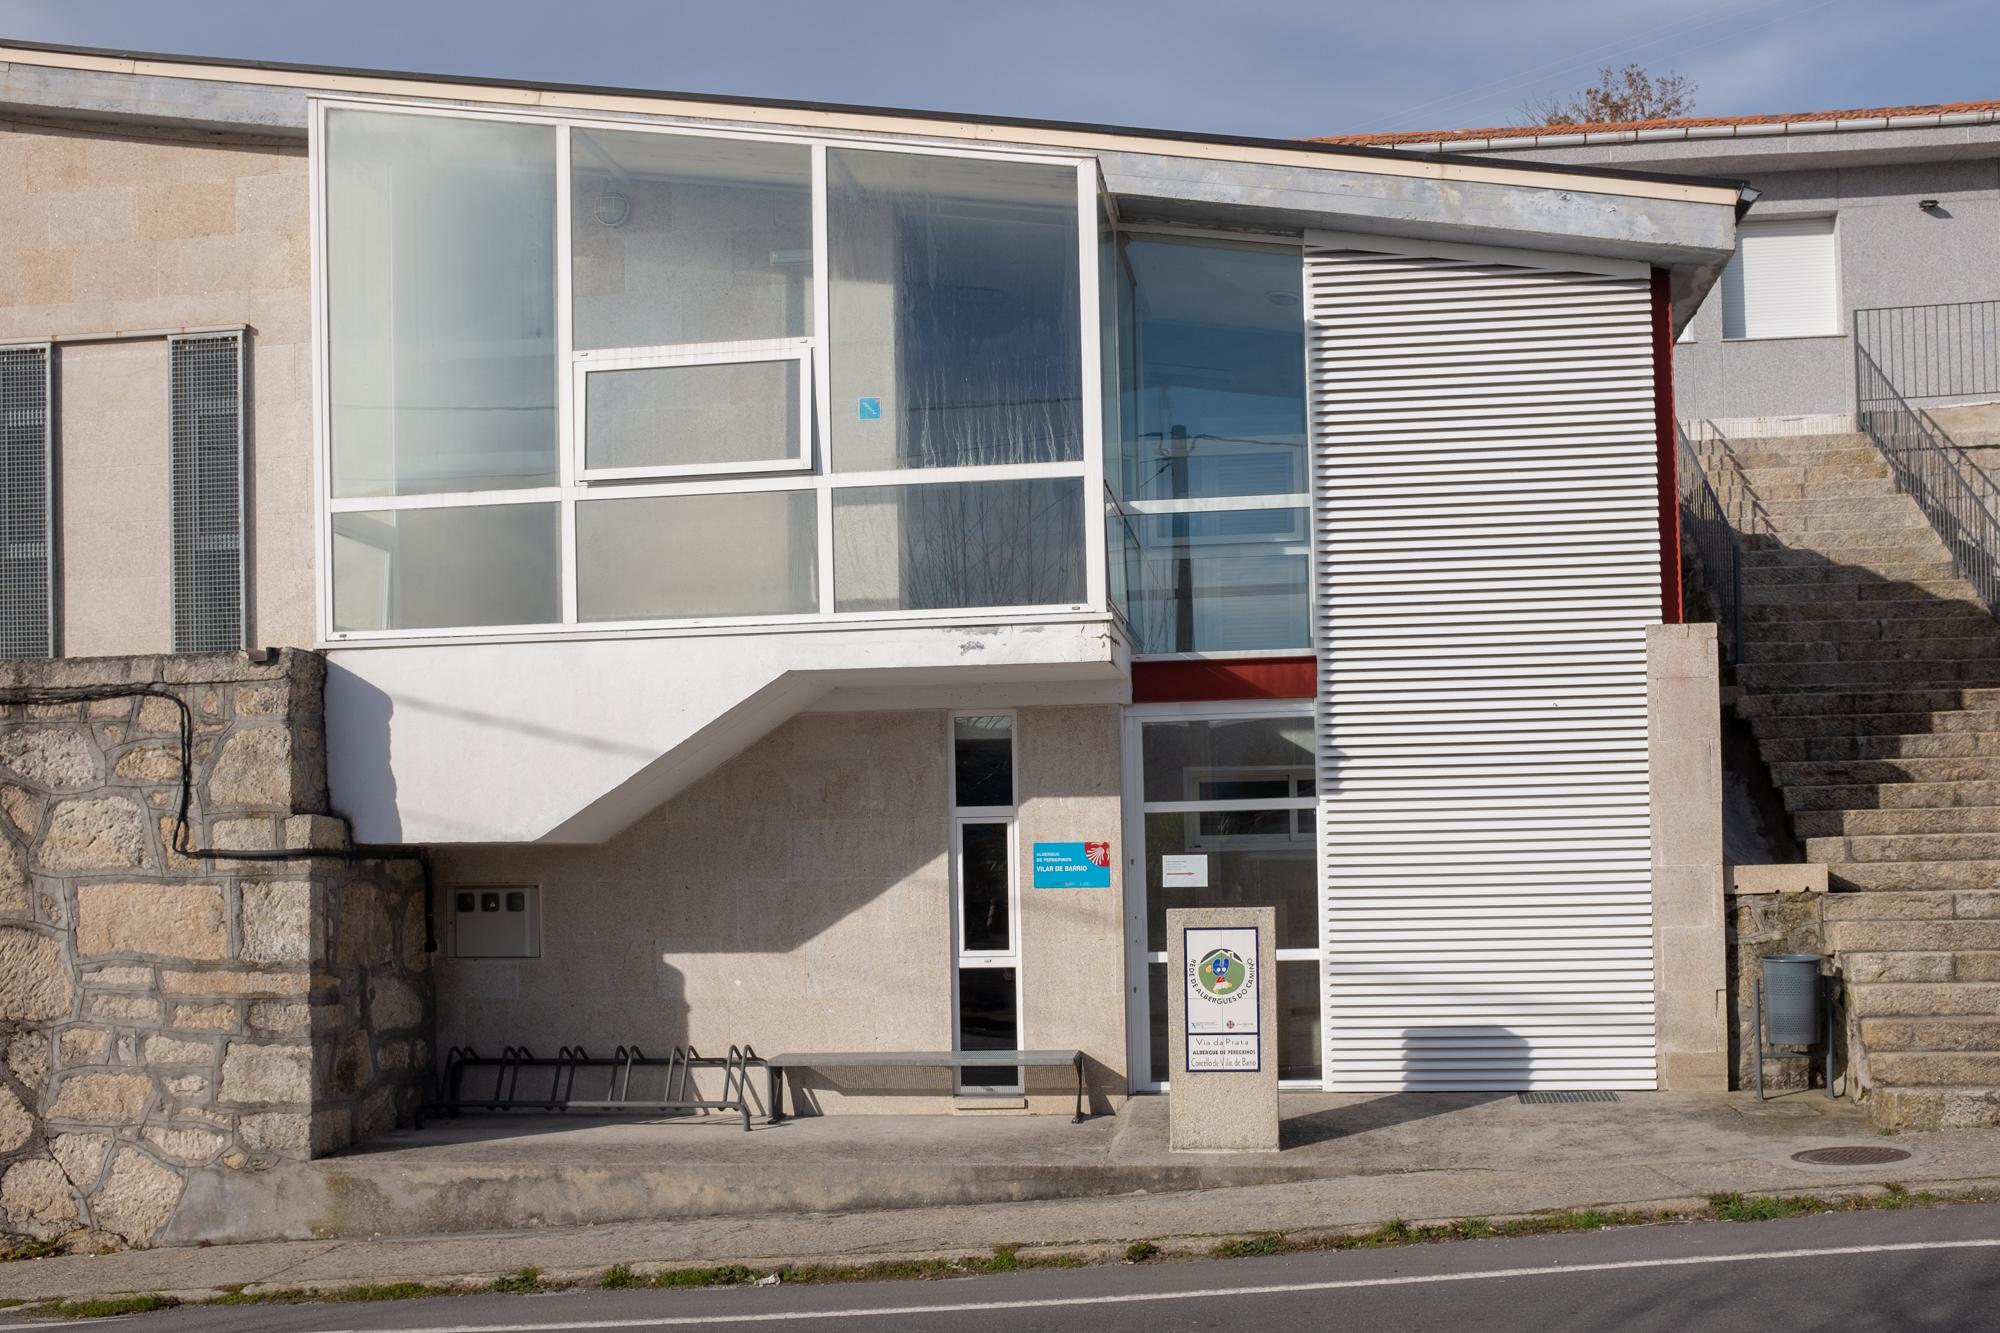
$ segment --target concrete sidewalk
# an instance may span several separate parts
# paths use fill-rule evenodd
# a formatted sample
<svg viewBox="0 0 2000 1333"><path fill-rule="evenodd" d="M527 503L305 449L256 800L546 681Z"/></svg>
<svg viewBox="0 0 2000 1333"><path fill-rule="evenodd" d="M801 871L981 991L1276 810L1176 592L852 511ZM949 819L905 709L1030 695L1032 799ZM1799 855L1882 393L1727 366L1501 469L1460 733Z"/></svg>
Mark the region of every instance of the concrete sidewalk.
<svg viewBox="0 0 2000 1333"><path fill-rule="evenodd" d="M462 1122L449 1133L332 1161L376 1170L385 1189L400 1173L423 1181L419 1193L457 1181L458 1203L475 1216L484 1208L481 1181L525 1170L569 1170L571 1190L615 1182L672 1154L715 1175L821 1168L880 1178L885 1199L899 1173L959 1170L991 1187L1024 1167L1084 1174L1096 1196L860 1210L744 1212L742 1199L716 1198L716 1214L601 1224L497 1227L480 1233L275 1242L38 1259L0 1265L0 1299L31 1300L124 1292L192 1293L224 1287L337 1287L361 1282L486 1280L530 1265L553 1277L595 1275L611 1265L853 1263L891 1257L982 1255L1004 1245L1120 1247L1135 1240L1353 1228L1387 1221L1514 1215L1552 1209L1686 1205L1712 1193L1841 1192L1886 1185L1961 1191L2000 1187L2000 1129L1877 1137L1853 1106L1802 1093L1761 1105L1744 1095L1623 1094L1618 1104L1524 1105L1511 1096L1430 1095L1369 1098L1305 1094L1285 1098L1287 1148L1278 1154L1191 1162L1164 1154L1164 1100L1138 1099L1120 1117L1078 1127L1050 1118L857 1117L804 1122L795 1139L702 1125L486 1125L478 1137ZM1810 1147L1895 1147L1912 1155L1898 1164L1839 1168L1800 1165L1790 1155ZM1211 1187L1161 1192L1143 1184L1111 1194L1105 1187L1177 1164L1214 1173ZM1258 1181L1254 1173L1283 1169L1285 1179Z"/></svg>

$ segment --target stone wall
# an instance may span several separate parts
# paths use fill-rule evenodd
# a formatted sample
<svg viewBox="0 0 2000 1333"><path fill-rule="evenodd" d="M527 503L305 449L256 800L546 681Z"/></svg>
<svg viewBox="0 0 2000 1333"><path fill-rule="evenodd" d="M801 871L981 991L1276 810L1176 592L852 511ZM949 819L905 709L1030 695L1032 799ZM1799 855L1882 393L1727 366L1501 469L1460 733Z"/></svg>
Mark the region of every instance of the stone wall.
<svg viewBox="0 0 2000 1333"><path fill-rule="evenodd" d="M1760 960L1769 955L1789 953L1826 953L1824 920L1828 895L1820 892L1737 894L1728 900L1728 981L1732 1008L1730 1029L1731 1069L1735 1088L1748 1090L1755 1086L1754 986L1760 974ZM1820 1059L1809 1061L1790 1059L1765 1061L1764 1084L1767 1093L1823 1086ZM1846 1083L1845 1095L1854 1095L1854 1076L1847 1059L1848 1043L1844 1032L1836 1031L1836 1083Z"/></svg>
<svg viewBox="0 0 2000 1333"><path fill-rule="evenodd" d="M194 1175L253 1171L321 1155L390 1128L412 1110L428 1068L431 1015L421 864L412 860L356 860L330 855L263 860L183 857L172 844L181 777L180 710L166 697L134 695L81 702L7 703L25 690L155 686L186 702L193 714L192 847L240 850L345 848L345 824L327 816L320 657L290 650L261 666L238 654L0 662L0 1170L0 1231L42 1239L78 1232L87 1244L152 1241L169 1223Z"/></svg>

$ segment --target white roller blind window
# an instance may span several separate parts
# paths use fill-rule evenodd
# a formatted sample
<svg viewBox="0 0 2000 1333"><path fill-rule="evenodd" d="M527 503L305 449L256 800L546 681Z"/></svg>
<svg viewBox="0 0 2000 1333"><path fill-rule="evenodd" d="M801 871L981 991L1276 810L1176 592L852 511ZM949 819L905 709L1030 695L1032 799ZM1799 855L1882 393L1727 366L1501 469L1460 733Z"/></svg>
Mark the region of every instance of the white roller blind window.
<svg viewBox="0 0 2000 1333"><path fill-rule="evenodd" d="M1770 338L1833 335L1841 332L1837 291L1835 221L1831 216L1741 224L1738 230L1738 248L1723 277L1724 338L1732 339Z"/></svg>

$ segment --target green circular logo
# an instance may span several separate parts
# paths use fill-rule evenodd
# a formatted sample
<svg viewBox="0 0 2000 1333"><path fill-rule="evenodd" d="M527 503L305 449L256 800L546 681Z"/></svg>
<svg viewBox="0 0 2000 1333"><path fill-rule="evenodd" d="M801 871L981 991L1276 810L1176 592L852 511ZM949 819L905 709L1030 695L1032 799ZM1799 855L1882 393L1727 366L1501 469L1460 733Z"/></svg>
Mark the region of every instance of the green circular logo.
<svg viewBox="0 0 2000 1333"><path fill-rule="evenodd" d="M1232 950L1221 948L1212 951L1202 958L1196 968L1197 982L1204 992L1217 998L1233 997L1243 988L1248 969L1242 957Z"/></svg>

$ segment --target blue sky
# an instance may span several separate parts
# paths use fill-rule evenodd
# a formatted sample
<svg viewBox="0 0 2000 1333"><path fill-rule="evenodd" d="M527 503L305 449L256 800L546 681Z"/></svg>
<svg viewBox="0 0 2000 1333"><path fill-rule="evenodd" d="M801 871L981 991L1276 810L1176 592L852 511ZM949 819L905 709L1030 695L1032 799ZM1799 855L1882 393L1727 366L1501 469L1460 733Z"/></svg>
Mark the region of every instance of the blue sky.
<svg viewBox="0 0 2000 1333"><path fill-rule="evenodd" d="M1642 0L863 0L129 0L0 0L0 36L105 47L873 104L1273 136L1513 123L1525 97L1575 90L1602 64L1636 61L1694 77L1702 114L1746 114L2000 97L2000 6L1989 0L1697 0L1678 5Z"/></svg>

